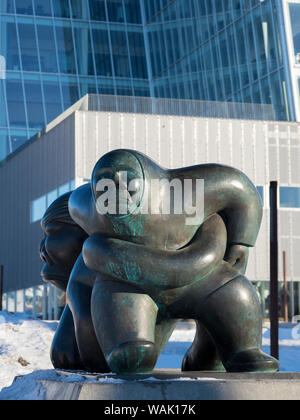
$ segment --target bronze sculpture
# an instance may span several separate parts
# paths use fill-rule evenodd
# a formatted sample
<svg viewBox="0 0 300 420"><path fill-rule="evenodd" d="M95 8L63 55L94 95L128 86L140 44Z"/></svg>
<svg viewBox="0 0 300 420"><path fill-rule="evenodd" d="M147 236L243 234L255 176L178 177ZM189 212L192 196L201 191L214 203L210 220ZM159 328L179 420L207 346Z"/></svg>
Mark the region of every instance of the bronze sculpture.
<svg viewBox="0 0 300 420"><path fill-rule="evenodd" d="M74 222L69 213L68 204L71 193L68 193L61 196L50 205L42 219L41 224L44 234L44 238L41 243L40 248L40 256L44 263L41 275L44 281L52 284L62 290L66 292L71 274L74 270L74 266L81 254L83 244L87 237L86 233ZM84 310L80 312L74 318L68 303L66 306L63 313L51 347L51 359L55 368L67 370L83 370L93 372L110 372L96 338L90 314L90 305L86 298L90 298L91 294L91 289L88 284L83 287L85 293L80 293L80 303ZM82 330L87 337L83 348L79 347ZM87 278L91 281L95 277L91 271L84 267ZM80 317L80 324L77 323Z"/></svg>
<svg viewBox="0 0 300 420"><path fill-rule="evenodd" d="M168 340L178 319L195 319L197 326L195 341L183 360L183 370L220 370L223 365L228 372L277 371L279 366L277 361L261 351L262 319L259 302L254 288L244 275L248 258L248 248L254 246L260 226L262 215L262 205L255 187L242 172L220 165L204 165L176 170L163 169L142 154L129 150L118 150L109 153L100 159L94 168L91 183L79 188L72 193L69 200L69 210L72 219L87 236L70 277L68 288L68 302L73 314L77 343L82 361L87 350L85 366L96 371L111 371L122 374L134 374L151 372L161 351ZM173 196L168 213L164 213L166 198L170 199L170 194L166 194L166 187L176 180L192 180L192 197L197 196L195 188L197 179L204 180L204 217L196 223L186 223L190 215L183 208L180 214ZM116 206L112 214L99 211L100 203L107 202L106 190L97 188L103 179L113 181L116 186ZM85 333L85 319L97 338L89 347L90 335ZM157 210L151 214L144 212L144 202ZM168 181L154 184L154 191L150 187L151 180ZM125 187L121 176L122 172L128 175ZM100 356L92 357L98 343ZM127 212L122 211L125 205Z"/></svg>

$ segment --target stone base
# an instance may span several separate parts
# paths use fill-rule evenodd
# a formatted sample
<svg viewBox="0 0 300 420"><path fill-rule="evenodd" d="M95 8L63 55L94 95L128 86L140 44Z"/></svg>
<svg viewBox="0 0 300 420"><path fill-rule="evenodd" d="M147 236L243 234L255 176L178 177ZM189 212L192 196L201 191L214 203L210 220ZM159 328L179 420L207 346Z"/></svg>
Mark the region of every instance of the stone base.
<svg viewBox="0 0 300 420"><path fill-rule="evenodd" d="M38 394L45 400L147 400L175 401L180 400L186 401L221 400L300 400L300 374L296 373L260 374L195 373L183 373L178 370L158 370L151 375L135 377L118 377L114 375L100 375L96 376L80 374L81 378L77 375L66 372L57 371L58 380L50 380L41 376L36 380L36 386L39 390ZM17 377L16 381L23 380L27 377ZM5 396L9 395L6 390Z"/></svg>

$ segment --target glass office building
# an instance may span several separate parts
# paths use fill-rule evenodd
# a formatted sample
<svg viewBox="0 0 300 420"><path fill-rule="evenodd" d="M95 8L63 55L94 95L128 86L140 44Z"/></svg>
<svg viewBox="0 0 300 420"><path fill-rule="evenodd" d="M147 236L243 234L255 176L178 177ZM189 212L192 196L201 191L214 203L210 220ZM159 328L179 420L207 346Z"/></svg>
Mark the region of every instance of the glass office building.
<svg viewBox="0 0 300 420"><path fill-rule="evenodd" d="M300 75L300 0L0 0L0 160L16 149L40 129L87 93L133 96L272 104L278 120L300 121L300 102L299 97Z"/></svg>
<svg viewBox="0 0 300 420"><path fill-rule="evenodd" d="M295 120L294 98L291 89L291 80L287 57L286 34L282 28L291 29L290 21L295 35L295 50L292 54L294 60L299 50L299 35L300 25L299 2L288 2L290 8L283 26L283 7L286 1L264 0L179 0L173 1L146 1L147 31L151 61L153 96L164 96L196 98L207 100L273 104L278 120ZM299 102L299 87L296 98ZM165 7L161 9L161 3L165 3Z"/></svg>
<svg viewBox="0 0 300 420"><path fill-rule="evenodd" d="M40 129L87 93L99 93L115 95L142 96L149 96L149 84L145 51L142 20L139 0L0 0L0 54L2 58L2 68L6 65L6 70L0 81L0 159L17 148Z"/></svg>

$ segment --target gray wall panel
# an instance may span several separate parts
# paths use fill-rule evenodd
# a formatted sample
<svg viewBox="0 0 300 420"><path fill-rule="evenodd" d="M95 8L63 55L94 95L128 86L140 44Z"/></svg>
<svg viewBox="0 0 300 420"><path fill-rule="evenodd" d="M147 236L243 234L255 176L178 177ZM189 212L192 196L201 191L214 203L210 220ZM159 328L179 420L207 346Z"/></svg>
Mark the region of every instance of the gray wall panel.
<svg viewBox="0 0 300 420"><path fill-rule="evenodd" d="M5 268L5 281L4 292L30 287L41 283L40 274L41 263L38 254L39 244L42 237L42 233L39 222L30 223L30 203L35 200L75 177L74 158L74 116L71 116L44 136L32 142L21 152L12 157L0 170L0 187L2 194L0 209L0 230L1 234L0 249L0 262Z"/></svg>
<svg viewBox="0 0 300 420"><path fill-rule="evenodd" d="M285 185L300 186L300 125L291 123L276 123L232 120L134 114L77 111L40 138L35 140L22 151L11 158L0 170L0 187L3 192L0 207L0 231L2 240L0 244L0 263L4 263L6 277L5 292L32 286L40 283L39 271L41 266L37 250L42 235L38 222L30 225L30 202L73 179L88 179L97 160L110 150L122 147L136 149L148 155L162 165L172 168L210 162L218 162L236 167L244 171L256 184L265 186L267 199L269 182L276 179ZM299 257L300 222L300 211L280 210L280 254L284 249L287 253L289 271L289 279L300 280ZM269 272L269 217L268 202L266 202L263 224L256 248L251 253L248 275L252 280L268 280Z"/></svg>
<svg viewBox="0 0 300 420"><path fill-rule="evenodd" d="M82 178L89 178L94 165L98 159L109 150L121 147L134 148L148 155L163 166L173 168L211 162L226 164L240 169L246 173L256 185L265 187L265 194L268 201L268 185L271 180L277 180L286 185L300 186L300 164L299 124L287 123L272 123L261 121L250 121L215 119L130 114L90 113L89 124L86 124L86 116L84 111L77 111L78 126L85 127L86 132L79 131L82 135L77 137L77 153L83 150L83 144L88 133L92 132L98 145L96 156L88 152L85 156L81 152L77 167L77 177ZM269 274L269 210L265 209L263 222L256 248L251 253L248 274L252 280L268 280ZM294 269L295 254L300 251L293 246L297 243L297 233L300 229L300 220L295 216L295 225L292 230L289 221L294 213L300 213L296 211L285 210L280 218L283 224L280 228L281 237L280 246L280 278L282 278L282 268L281 257L283 249L287 252L287 256L290 267L289 279L300 280L298 270Z"/></svg>

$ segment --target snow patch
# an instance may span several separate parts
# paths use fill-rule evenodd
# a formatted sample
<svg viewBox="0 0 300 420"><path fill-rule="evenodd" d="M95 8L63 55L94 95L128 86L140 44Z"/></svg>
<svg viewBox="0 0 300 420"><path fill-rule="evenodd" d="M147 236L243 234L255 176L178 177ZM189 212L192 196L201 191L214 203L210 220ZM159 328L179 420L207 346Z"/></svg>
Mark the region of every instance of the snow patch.
<svg viewBox="0 0 300 420"><path fill-rule="evenodd" d="M124 383L123 380L111 377L100 376L92 378L80 373L65 375L59 373L54 370L50 359L50 348L58 323L38 320L23 314L10 314L6 312L0 312L0 400L11 392L15 395L11 399L43 399L44 391L42 385L38 389L35 385L36 379L43 379L56 380L68 382L96 381L102 383ZM156 368L180 368L182 358L190 346L195 336L195 323L179 323L170 340L159 358ZM285 324L280 326L280 352L281 372L300 372L300 339L294 339L293 331L300 327L293 324ZM270 330L268 326L263 330L263 341L264 351L269 352L270 340ZM21 375L26 376L13 382L14 378ZM159 381L154 378L147 378L148 381ZM195 380L190 377L185 380ZM11 383L13 388L7 388ZM204 378L199 380L209 380Z"/></svg>
<svg viewBox="0 0 300 420"><path fill-rule="evenodd" d="M25 375L38 370L45 369L52 369L53 367L50 358L50 348L58 322L48 322L37 320L25 314L9 314L6 312L0 312L0 389L11 384L15 377L21 375ZM22 366L21 361L26 361L27 366Z"/></svg>

